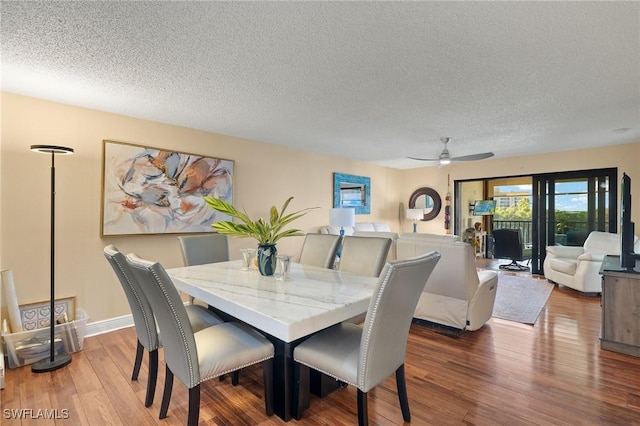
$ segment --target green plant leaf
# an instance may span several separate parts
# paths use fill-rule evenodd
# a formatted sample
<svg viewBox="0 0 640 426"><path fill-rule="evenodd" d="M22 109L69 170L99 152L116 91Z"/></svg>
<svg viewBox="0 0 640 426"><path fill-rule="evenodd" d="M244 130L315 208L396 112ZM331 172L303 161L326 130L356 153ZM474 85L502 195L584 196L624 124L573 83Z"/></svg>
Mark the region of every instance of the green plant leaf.
<svg viewBox="0 0 640 426"><path fill-rule="evenodd" d="M212 197L204 197L205 201L209 207L219 212L237 219L243 223L237 223L230 221L219 221L212 224L213 229L222 234L243 238L250 237L255 238L259 244L274 244L281 238L293 236L301 236L305 234L299 229L282 230L285 226L305 215L309 211L318 207L307 208L285 215L285 212L293 198L289 197L284 203L281 210L279 212L274 204L270 209L270 214L268 223L263 217L256 220L252 220L247 213L236 209L233 205L226 201Z"/></svg>

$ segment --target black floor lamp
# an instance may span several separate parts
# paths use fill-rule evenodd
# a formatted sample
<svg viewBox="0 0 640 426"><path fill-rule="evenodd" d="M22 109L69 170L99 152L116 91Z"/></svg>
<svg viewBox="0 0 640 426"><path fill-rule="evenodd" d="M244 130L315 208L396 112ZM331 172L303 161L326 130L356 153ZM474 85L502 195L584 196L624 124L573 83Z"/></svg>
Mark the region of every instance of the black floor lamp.
<svg viewBox="0 0 640 426"><path fill-rule="evenodd" d="M55 356L55 320L54 316L55 308L55 274L54 276L55 231L55 154L73 154L74 150L71 148L59 146L47 145L32 145L30 150L37 152L51 154L51 210L50 217L51 221L50 236L50 354L49 358L42 360L32 364L32 371L36 373L46 372L56 370L69 364L72 361L70 355L66 353Z"/></svg>

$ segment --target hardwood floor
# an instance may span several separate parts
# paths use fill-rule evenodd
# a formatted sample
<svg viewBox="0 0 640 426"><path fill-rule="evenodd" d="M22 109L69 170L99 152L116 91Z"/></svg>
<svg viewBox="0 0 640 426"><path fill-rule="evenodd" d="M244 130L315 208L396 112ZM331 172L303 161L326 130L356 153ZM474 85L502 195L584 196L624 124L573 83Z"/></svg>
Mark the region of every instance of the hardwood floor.
<svg viewBox="0 0 640 426"><path fill-rule="evenodd" d="M640 424L640 358L601 350L599 343L600 317L600 297L584 297L572 290L556 287L535 326L531 326L492 318L482 329L453 338L416 324L412 325L406 356L406 374L413 425L623 425ZM158 415L164 377L162 361L155 401L149 409L144 407L147 366L146 357L137 383L130 380L135 348L135 334L133 327L85 339L84 351L74 354L71 365L51 373L35 374L27 367L6 371L6 389L1 391L2 425L32 424L97 425L185 425L187 410L187 391L176 379L168 417L160 422ZM267 417L264 412L261 368L253 367L242 371L239 386L232 387L229 381L210 380L202 384L201 425L284 425L278 417ZM310 406L299 423L306 425L356 425L356 390L350 386L322 399L312 397ZM395 389L395 379L391 377L369 393L369 419L371 425L403 424ZM12 420L9 409L32 409L28 417L36 417L39 409L56 409L55 414L69 419L47 420Z"/></svg>

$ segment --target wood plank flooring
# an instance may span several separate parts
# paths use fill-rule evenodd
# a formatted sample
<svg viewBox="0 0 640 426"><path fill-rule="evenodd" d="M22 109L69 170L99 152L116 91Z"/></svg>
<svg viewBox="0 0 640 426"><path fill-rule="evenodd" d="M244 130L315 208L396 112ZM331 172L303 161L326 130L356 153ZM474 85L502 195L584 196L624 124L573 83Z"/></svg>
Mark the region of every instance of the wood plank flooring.
<svg viewBox="0 0 640 426"><path fill-rule="evenodd" d="M585 297L570 289L556 287L535 326L531 326L492 318L482 329L453 338L417 324L412 325L406 356L406 374L413 425L640 425L640 359L599 349L600 314L600 297ZM29 367L6 370L6 388L1 391L1 425L185 425L187 413L187 391L176 379L168 417L160 422L158 415L164 377L164 365L162 361L155 402L150 408L143 407L148 366L146 357L137 383L130 380L135 347L135 334L133 327L85 339L84 351L74 354L71 365L52 373L34 374ZM264 412L261 368L253 367L242 371L239 386L232 387L229 381L211 380L203 384L200 419L202 425L285 425L277 416L267 417ZM310 406L299 423L294 420L290 424L319 425L356 425L356 390L350 386L322 399L312 397ZM371 425L403 425L395 389L395 379L391 377L369 394L369 419ZM31 409L22 420L11 418L11 409ZM38 412L45 409L52 410L57 419L31 418L52 415L51 411Z"/></svg>

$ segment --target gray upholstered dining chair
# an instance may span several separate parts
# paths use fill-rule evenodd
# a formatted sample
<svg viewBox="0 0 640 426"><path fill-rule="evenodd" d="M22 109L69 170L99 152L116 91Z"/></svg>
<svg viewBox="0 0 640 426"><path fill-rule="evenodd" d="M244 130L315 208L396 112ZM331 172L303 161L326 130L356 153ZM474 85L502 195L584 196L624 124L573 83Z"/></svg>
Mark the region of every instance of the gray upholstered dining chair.
<svg viewBox="0 0 640 426"><path fill-rule="evenodd" d="M215 233L209 233L211 234L179 236L178 239L180 246L184 265L189 266L228 261L230 260L229 252L228 239L226 235ZM237 385L239 381L239 371L232 373L232 385ZM195 298L189 294L188 298L190 304L194 304ZM223 379L223 375L219 378Z"/></svg>
<svg viewBox="0 0 640 426"><path fill-rule="evenodd" d="M338 270L364 276L378 277L385 264L388 253L392 243L391 238L377 237L369 237L345 236L343 239L341 256L338 266Z"/></svg>
<svg viewBox="0 0 640 426"><path fill-rule="evenodd" d="M228 242L227 236L219 233L209 233L211 234L179 236L178 239L180 246L184 265L188 266L227 261L230 261ZM189 302L194 304L194 298L189 295Z"/></svg>
<svg viewBox="0 0 640 426"><path fill-rule="evenodd" d="M360 426L368 424L367 403L367 392L382 382L395 371L398 395L404 420L408 422L411 420L404 373L404 365L407 341L413 314L421 292L440 257L440 253L432 252L415 258L392 261L386 264L371 299L365 322L363 327L349 323L342 323L319 332L296 346L293 353L295 363L294 374L295 389L294 418L300 419L304 405L308 404L309 380L309 368L317 370L338 380L357 387L358 422Z"/></svg>
<svg viewBox="0 0 640 426"><path fill-rule="evenodd" d="M359 275L375 277L379 276L385 264L392 242L391 238L377 237L344 236L342 250L338 270ZM357 325L363 322L366 314L362 314L346 320Z"/></svg>
<svg viewBox="0 0 640 426"><path fill-rule="evenodd" d="M305 237L300 256L299 263L305 265L315 266L323 268L332 268L335 261L337 252L340 245L341 235L313 233L308 233Z"/></svg>
<svg viewBox="0 0 640 426"><path fill-rule="evenodd" d="M178 236L178 240L180 244L183 261L185 266L197 265L209 263L221 262L230 260L229 253L228 240L226 235L215 233L199 235Z"/></svg>
<svg viewBox="0 0 640 426"><path fill-rule="evenodd" d="M157 380L158 364L158 349L161 345L161 340L158 333L153 310L143 291L128 264L124 255L113 244L104 248L104 255L112 267L124 291L131 310L137 337L137 348L131 380L137 380L139 373L145 349L149 352L149 368L147 382L147 389L144 406L149 407L153 402ZM212 312L201 306L195 305L188 305L186 310L192 329L199 330L212 325L220 324L224 321Z"/></svg>
<svg viewBox="0 0 640 426"><path fill-rule="evenodd" d="M200 383L257 363L263 363L265 405L267 415L273 415L273 367L274 345L261 334L247 325L234 322L227 322L194 331L190 324L185 307L174 285L163 267L158 263L143 259L134 254L128 254L126 259L152 307L162 336L166 372L165 384L160 412L161 419L166 417L171 397L174 375L189 389L188 425L198 425L200 405Z"/></svg>

